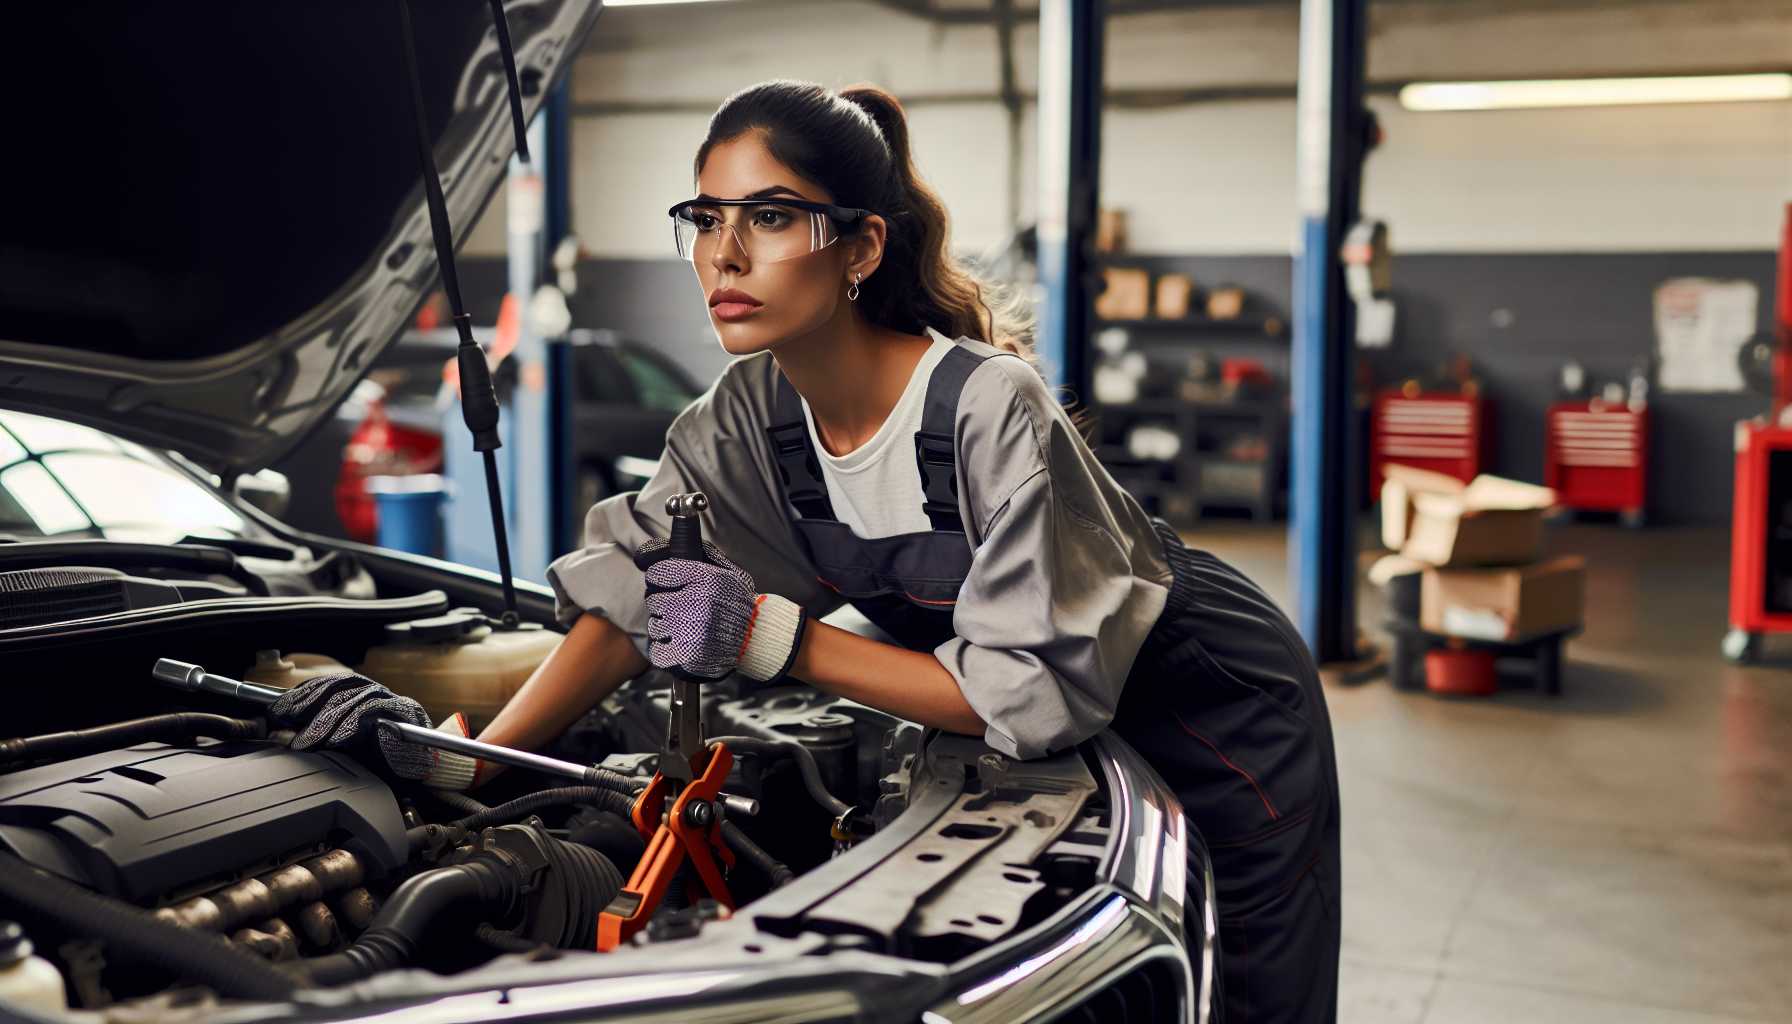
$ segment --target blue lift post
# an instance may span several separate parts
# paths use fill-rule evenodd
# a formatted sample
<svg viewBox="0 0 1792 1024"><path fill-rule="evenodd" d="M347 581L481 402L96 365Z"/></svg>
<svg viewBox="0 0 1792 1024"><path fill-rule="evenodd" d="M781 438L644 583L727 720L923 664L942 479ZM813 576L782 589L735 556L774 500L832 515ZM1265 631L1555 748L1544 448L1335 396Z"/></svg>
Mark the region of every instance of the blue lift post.
<svg viewBox="0 0 1792 1024"><path fill-rule="evenodd" d="M503 446L498 452L512 560L517 578L540 581L560 545L564 498L561 491L571 476L560 468L564 438L560 403L553 400L550 359L553 340L534 336L527 307L541 280L551 245L569 230L568 109L563 88L546 102L529 127L529 145L536 162L526 164L512 157L507 185L507 289L522 306L517 344L508 358L515 362L516 383L499 424ZM490 570L497 566L491 526L483 497L482 469L456 409L444 416L444 471L455 489L447 510L445 556L451 560Z"/></svg>
<svg viewBox="0 0 1792 1024"><path fill-rule="evenodd" d="M1088 395L1091 312L1098 279L1092 256L1098 197L1105 5L1104 0L1042 0L1039 7L1038 136L1038 275L1043 292L1038 321L1038 350L1049 380L1080 398Z"/></svg>
<svg viewBox="0 0 1792 1024"><path fill-rule="evenodd" d="M512 419L514 443L506 492L511 498L511 543L517 576L531 580L540 580L551 557L552 485L554 475L547 365L546 340L536 335L529 310L547 255L546 214L550 175L540 162L547 151L546 118L538 116L529 128L529 145L536 162L525 163L513 156L509 166L507 244L507 289L520 305L517 343L509 358L515 363L516 381L507 415Z"/></svg>
<svg viewBox="0 0 1792 1024"><path fill-rule="evenodd" d="M1363 160L1371 128L1364 102L1367 0L1303 0L1301 10L1297 145L1298 204L1302 227L1293 284L1291 517L1289 546L1296 624L1320 663L1356 660L1356 533L1362 473L1356 462L1358 428L1354 406L1354 311L1347 294L1340 255L1345 235L1359 215Z"/></svg>

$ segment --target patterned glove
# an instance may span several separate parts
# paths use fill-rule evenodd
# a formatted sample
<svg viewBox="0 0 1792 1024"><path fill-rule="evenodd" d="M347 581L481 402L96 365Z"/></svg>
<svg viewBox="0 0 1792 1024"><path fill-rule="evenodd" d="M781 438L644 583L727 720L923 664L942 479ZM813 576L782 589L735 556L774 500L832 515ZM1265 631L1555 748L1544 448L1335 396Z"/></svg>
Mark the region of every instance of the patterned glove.
<svg viewBox="0 0 1792 1024"><path fill-rule="evenodd" d="M379 683L353 672L317 676L285 692L269 707L268 718L277 726L296 731L291 748L297 750L321 749L342 751L366 762L383 763L399 778L422 781L438 788L466 789L476 777L477 759L401 740L388 730L377 728L381 718L430 728L430 717L415 700L397 695Z"/></svg>
<svg viewBox="0 0 1792 1024"><path fill-rule="evenodd" d="M645 574L650 663L658 668L676 671L694 679L716 680L735 670L757 681L771 681L787 673L799 648L805 620L799 605L776 595L758 594L752 576L726 558L713 544L703 544L708 562L672 557L666 550L666 541L655 540L637 550L634 562Z"/></svg>

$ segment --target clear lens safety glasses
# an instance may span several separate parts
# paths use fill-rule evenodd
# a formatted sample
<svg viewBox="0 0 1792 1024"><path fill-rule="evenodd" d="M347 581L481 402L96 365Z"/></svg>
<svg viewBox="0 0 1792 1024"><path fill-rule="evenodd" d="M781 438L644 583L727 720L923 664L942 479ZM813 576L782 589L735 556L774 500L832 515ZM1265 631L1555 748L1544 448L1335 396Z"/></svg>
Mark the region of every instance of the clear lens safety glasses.
<svg viewBox="0 0 1792 1024"><path fill-rule="evenodd" d="M681 203L669 209L679 258L694 262L708 261L727 246L738 247L750 263L772 263L798 258L822 250L837 241L843 228L858 224L870 211L793 199L749 200L696 199Z"/></svg>

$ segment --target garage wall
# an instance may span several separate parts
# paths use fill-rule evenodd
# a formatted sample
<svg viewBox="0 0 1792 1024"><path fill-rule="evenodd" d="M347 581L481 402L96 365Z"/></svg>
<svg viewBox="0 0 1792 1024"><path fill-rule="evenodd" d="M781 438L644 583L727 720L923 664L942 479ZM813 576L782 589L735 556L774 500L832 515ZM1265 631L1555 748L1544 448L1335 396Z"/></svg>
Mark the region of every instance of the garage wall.
<svg viewBox="0 0 1792 1024"><path fill-rule="evenodd" d="M957 242L972 252L1000 242L1008 227L1006 117L999 103L996 31L985 25L937 25L865 0L753 0L685 9L642 7L607 11L575 69L575 220L587 248L601 257L663 257L663 209L688 193L688 165L714 104L736 88L772 77L806 78L834 86L873 80L910 99L918 161L954 210ZM1589 110L1409 114L1385 97L1374 102L1389 138L1370 166L1365 205L1392 223L1397 246L1410 252L1768 249L1775 243L1772 209L1792 194L1792 102ZM1447 77L1702 72L1792 67L1792 3L1787 0L1410 0L1372 4L1371 77L1379 82ZM1104 135L1103 202L1134 212L1134 248L1153 253L1287 253L1292 245L1294 110L1291 97L1109 111ZM1296 75L1297 7L1291 3L1202 9L1110 19L1107 78L1119 92L1288 86ZM1024 23L1015 40L1020 90L1034 90L1036 30ZM495 216L486 218L468 251L501 254L504 240ZM1032 210L1031 118L1024 133L1022 219Z"/></svg>
<svg viewBox="0 0 1792 1024"><path fill-rule="evenodd" d="M1792 102L1445 114L1406 113L1386 94L1371 99L1388 137L1368 166L1364 208L1391 223L1404 323L1387 371L1404 372L1464 351L1480 364L1502 413L1499 470L1534 480L1540 473L1539 414L1555 364L1570 352L1621 368L1653 348L1647 296L1666 273L1733 274L1767 282L1782 204L1792 199ZM919 164L953 209L957 247L972 254L998 244L1033 208L1033 128L1030 105L1021 137L1019 197L1010 198L1006 115L998 102L997 35L989 25L939 26L865 0L756 0L685 9L626 8L607 12L574 72L574 218L594 262L581 272L580 318L658 342L704 376L725 362L694 302L677 303L690 271L666 259L665 207L689 194L689 162L715 104L732 89L774 76L805 78L836 86L875 80L908 100ZM1294 233L1294 87L1298 7L1271 2L1110 19L1102 203L1129 211L1132 249L1168 266L1183 260L1206 275L1283 282L1263 294L1284 297ZM1792 69L1792 0L1382 0L1372 3L1371 81ZM1730 421L1760 404L1746 395L1675 398L1660 427L1676 449L1676 464L1658 467L1663 518L1721 521L1719 468L1727 464ZM1147 92L1243 91L1260 98L1151 106ZM1033 92L1036 30L1024 22L1015 41L1019 87ZM503 252L502 200L475 231L469 253ZM1516 311L1511 328L1489 329L1487 309Z"/></svg>

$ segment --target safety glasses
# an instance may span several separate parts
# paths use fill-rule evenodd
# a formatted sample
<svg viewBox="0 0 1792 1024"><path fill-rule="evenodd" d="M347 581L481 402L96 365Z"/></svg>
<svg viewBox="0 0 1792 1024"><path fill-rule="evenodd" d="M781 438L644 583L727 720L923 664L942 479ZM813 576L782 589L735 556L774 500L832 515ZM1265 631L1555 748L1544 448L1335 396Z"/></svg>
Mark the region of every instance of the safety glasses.
<svg viewBox="0 0 1792 1024"><path fill-rule="evenodd" d="M728 200L707 198L684 201L669 210L679 257L695 263L712 259L728 240L740 248L749 262L770 263L798 258L822 250L837 241L844 229L849 230L870 215L871 211L793 199L760 199Z"/></svg>

